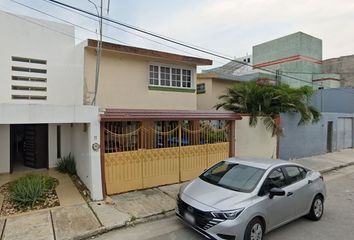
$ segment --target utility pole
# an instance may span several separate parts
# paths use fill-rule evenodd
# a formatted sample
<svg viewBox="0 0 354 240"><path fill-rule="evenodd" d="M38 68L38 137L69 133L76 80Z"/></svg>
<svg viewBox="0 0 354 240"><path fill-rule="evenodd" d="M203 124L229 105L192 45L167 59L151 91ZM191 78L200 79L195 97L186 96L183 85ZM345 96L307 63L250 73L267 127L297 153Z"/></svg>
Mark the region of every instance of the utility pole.
<svg viewBox="0 0 354 240"><path fill-rule="evenodd" d="M280 69L276 69L276 77L275 75L276 84L279 85L281 84L281 70Z"/></svg>
<svg viewBox="0 0 354 240"><path fill-rule="evenodd" d="M96 65L95 84L94 95L92 100L91 105L96 105L96 101L98 89L99 80L100 68L100 64L102 48L102 34L103 16L103 0L100 1L99 28L99 40L96 47ZM88 1L95 5L97 12L98 12L97 6L92 2L90 0Z"/></svg>

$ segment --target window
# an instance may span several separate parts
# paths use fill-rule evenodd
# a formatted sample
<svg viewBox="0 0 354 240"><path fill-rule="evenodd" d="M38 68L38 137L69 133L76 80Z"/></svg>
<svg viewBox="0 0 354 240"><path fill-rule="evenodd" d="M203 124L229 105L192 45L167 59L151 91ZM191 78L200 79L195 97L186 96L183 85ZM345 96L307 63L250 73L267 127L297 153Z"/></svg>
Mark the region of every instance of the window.
<svg viewBox="0 0 354 240"><path fill-rule="evenodd" d="M205 85L205 83L199 83L201 84L197 84L197 94L202 94L206 92Z"/></svg>
<svg viewBox="0 0 354 240"><path fill-rule="evenodd" d="M173 68L172 69L172 86L176 87L180 87L181 85L181 69Z"/></svg>
<svg viewBox="0 0 354 240"><path fill-rule="evenodd" d="M59 124L57 127L57 157L58 159L61 158L61 127Z"/></svg>
<svg viewBox="0 0 354 240"><path fill-rule="evenodd" d="M159 68L158 66L154 66L150 65L150 84L153 85L159 85Z"/></svg>
<svg viewBox="0 0 354 240"><path fill-rule="evenodd" d="M189 70L184 70L183 68L182 81L182 85L183 87L187 87L190 88L191 86L191 71Z"/></svg>
<svg viewBox="0 0 354 240"><path fill-rule="evenodd" d="M300 168L296 166L291 166L289 167L285 167L285 169L287 173L289 180L289 184L291 184L301 180L305 178L306 174L304 169L300 170Z"/></svg>
<svg viewBox="0 0 354 240"><path fill-rule="evenodd" d="M282 172L281 168L278 168L274 170L273 170L267 178L264 183L261 190L260 194L263 195L267 194L271 188L281 188L287 185L287 184L283 171Z"/></svg>
<svg viewBox="0 0 354 240"><path fill-rule="evenodd" d="M161 67L160 70L161 74L160 75L160 85L163 86L170 86L170 68L168 67Z"/></svg>
<svg viewBox="0 0 354 240"><path fill-rule="evenodd" d="M236 191L245 192L250 192L256 187L259 182L265 171L265 170L232 162L222 161L211 168L199 177L209 183L232 190Z"/></svg>
<svg viewBox="0 0 354 240"><path fill-rule="evenodd" d="M193 84L192 83L192 70L180 68L166 66L150 65L149 68L149 81L150 85L159 86L169 87L184 88L192 88Z"/></svg>

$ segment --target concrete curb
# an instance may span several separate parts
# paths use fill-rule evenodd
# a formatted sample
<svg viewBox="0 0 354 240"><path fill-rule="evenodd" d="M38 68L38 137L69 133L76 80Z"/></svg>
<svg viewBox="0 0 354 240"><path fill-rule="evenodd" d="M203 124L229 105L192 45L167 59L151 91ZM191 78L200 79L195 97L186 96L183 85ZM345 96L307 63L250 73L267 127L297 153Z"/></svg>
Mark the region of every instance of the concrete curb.
<svg viewBox="0 0 354 240"><path fill-rule="evenodd" d="M319 172L323 174L327 174L333 171L343 168L354 165L354 162L350 162L348 163L342 164L335 166L323 169L319 171Z"/></svg>
<svg viewBox="0 0 354 240"><path fill-rule="evenodd" d="M100 227L100 228L87 232L81 235L76 236L70 239L74 240L78 240L92 238L92 237L100 235L108 231L106 229L105 227Z"/></svg>
<svg viewBox="0 0 354 240"><path fill-rule="evenodd" d="M77 240L90 239L103 234L111 231L130 227L134 227L134 226L152 221L155 221L173 216L174 214L174 210L170 210L172 211L167 211L167 212L154 215L143 218L137 219L132 221L128 221L125 225L119 225L115 226L105 227L104 226L100 228L84 234L72 238L72 240Z"/></svg>

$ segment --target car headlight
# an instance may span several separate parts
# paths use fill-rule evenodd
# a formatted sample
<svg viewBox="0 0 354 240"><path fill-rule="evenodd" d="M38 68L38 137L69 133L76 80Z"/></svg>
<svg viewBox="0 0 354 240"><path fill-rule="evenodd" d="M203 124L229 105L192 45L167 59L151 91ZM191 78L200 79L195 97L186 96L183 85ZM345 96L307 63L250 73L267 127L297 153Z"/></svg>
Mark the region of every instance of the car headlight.
<svg viewBox="0 0 354 240"><path fill-rule="evenodd" d="M236 218L241 214L244 209L245 208L240 208L238 209L226 211L217 211L211 212L211 213L214 218L228 220L232 220Z"/></svg>

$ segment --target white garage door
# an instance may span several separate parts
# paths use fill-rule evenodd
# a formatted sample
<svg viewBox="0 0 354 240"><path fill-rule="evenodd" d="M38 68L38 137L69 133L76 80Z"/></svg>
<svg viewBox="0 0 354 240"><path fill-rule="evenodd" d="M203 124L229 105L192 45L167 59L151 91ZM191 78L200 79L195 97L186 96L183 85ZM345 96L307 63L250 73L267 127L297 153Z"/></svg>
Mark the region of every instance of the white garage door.
<svg viewBox="0 0 354 240"><path fill-rule="evenodd" d="M353 119L351 118L338 118L337 127L337 148L338 150L342 149L351 148L353 147Z"/></svg>

